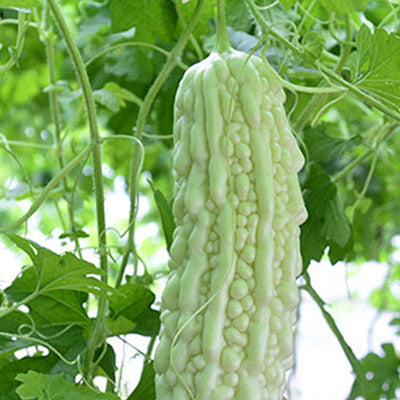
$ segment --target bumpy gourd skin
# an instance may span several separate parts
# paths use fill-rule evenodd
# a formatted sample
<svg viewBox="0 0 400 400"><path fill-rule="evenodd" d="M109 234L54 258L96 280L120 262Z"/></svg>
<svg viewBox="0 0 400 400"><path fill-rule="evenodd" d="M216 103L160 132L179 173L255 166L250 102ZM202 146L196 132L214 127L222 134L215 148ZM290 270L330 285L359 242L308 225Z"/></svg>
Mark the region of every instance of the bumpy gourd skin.
<svg viewBox="0 0 400 400"><path fill-rule="evenodd" d="M295 278L301 272L301 257L299 249L299 225L307 218L297 177L304 161L289 128L283 105L285 94L276 79L266 74L262 61L258 57L231 50L222 54L212 53L208 58L189 69L180 84L175 102L174 149L174 172L176 180L176 195L173 211L177 226L171 250L170 274L162 299L160 341L155 358L157 400L281 400L285 382L285 371L293 365L293 331L298 295Z"/></svg>

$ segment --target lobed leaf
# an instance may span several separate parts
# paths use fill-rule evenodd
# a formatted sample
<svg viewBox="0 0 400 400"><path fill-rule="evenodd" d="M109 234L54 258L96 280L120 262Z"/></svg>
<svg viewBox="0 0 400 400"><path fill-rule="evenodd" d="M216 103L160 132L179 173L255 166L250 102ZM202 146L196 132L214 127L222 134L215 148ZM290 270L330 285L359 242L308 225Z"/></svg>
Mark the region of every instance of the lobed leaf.
<svg viewBox="0 0 400 400"><path fill-rule="evenodd" d="M356 37L356 41L357 51L352 53L349 62L351 73L351 77L353 84L366 91L371 93L393 108L399 109L400 103L400 38L394 33L388 33L384 28L376 28L373 33L366 25L362 25Z"/></svg>
<svg viewBox="0 0 400 400"><path fill-rule="evenodd" d="M17 375L16 379L23 383L15 390L22 400L69 400L73 398L75 400L120 400L116 395L108 393L98 393L93 390L86 387L79 387L67 381L60 375L47 375L33 371L29 371L28 373Z"/></svg>
<svg viewBox="0 0 400 400"><path fill-rule="evenodd" d="M351 238L352 233L349 221L344 213L343 207L337 193L337 189L328 174L326 174L320 166L312 163L309 175L304 185L305 192L304 197L309 216L307 220L301 227L301 245L304 269L312 259L319 261L328 245L331 240L339 247L344 248Z"/></svg>

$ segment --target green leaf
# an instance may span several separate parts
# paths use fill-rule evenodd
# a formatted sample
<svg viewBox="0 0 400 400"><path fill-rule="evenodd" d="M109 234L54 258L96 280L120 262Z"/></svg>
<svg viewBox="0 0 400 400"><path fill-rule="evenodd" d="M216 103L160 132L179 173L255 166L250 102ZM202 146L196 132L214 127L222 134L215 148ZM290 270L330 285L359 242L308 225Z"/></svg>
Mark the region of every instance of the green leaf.
<svg viewBox="0 0 400 400"><path fill-rule="evenodd" d="M287 10L291 8L296 4L297 0L280 0L280 3L284 6L285 10L286 8Z"/></svg>
<svg viewBox="0 0 400 400"><path fill-rule="evenodd" d="M321 34L321 33L314 31L308 31L304 36L302 42L303 48L306 54L309 61L314 61L319 58L323 50L325 40Z"/></svg>
<svg viewBox="0 0 400 400"><path fill-rule="evenodd" d="M369 300L372 305L378 310L385 311L397 312L400 308L400 299L396 291L391 289L396 285L391 285L389 280L387 287L376 288L372 290ZM398 280L395 280L395 284L397 284Z"/></svg>
<svg viewBox="0 0 400 400"><path fill-rule="evenodd" d="M42 321L36 316L35 312L32 312L28 315L19 311L15 311L0 319L0 357L20 349L36 346L40 343L45 346L48 345L54 348L68 360L74 360L84 349L86 345L86 341L83 336L83 327L76 325L67 325L66 323L62 326L52 326L48 324L44 325ZM59 371L68 371L72 369L74 375L76 371L76 366L70 367L57 358L54 368ZM18 336L15 340L11 339L14 335ZM51 310L48 311L50 319ZM59 315L58 319L63 319ZM20 337L26 334L26 337Z"/></svg>
<svg viewBox="0 0 400 400"><path fill-rule="evenodd" d="M20 276L16 278L12 284L5 291L8 298L12 301L17 302L22 301L26 298L33 299L40 295L46 294L49 298L57 298L61 296L60 291L65 290L69 290L85 292L106 297L115 290L100 280L88 275L103 275L103 272L90 263L78 258L73 253L66 253L60 256L47 249L40 246L33 242L16 235L7 235L13 242L31 258L33 265L25 268ZM67 304L72 300L69 298L64 302ZM66 292L65 296L70 295Z"/></svg>
<svg viewBox="0 0 400 400"><path fill-rule="evenodd" d="M374 26L378 26L392 10L392 4L386 0L369 0L364 14L367 19L372 22Z"/></svg>
<svg viewBox="0 0 400 400"><path fill-rule="evenodd" d="M258 38L252 35L245 32L237 31L233 30L232 28L228 27L228 33L233 47L238 50L248 53L252 52L257 45L259 45L259 42ZM257 54L257 51L254 53ZM216 35L214 38L216 39ZM215 40L213 44L214 46Z"/></svg>
<svg viewBox="0 0 400 400"><path fill-rule="evenodd" d="M159 214L162 228L166 243L168 251L172 243L173 237L173 233L175 229L175 224L173 215L172 210L171 203L168 202L163 193L159 190L154 188L151 182L149 181L152 190Z"/></svg>
<svg viewBox="0 0 400 400"><path fill-rule="evenodd" d="M25 9L31 9L35 7L39 4L38 0L0 0L0 7L9 8L9 7Z"/></svg>
<svg viewBox="0 0 400 400"><path fill-rule="evenodd" d="M247 8L242 0L227 0L226 9L226 15L227 25L238 31L242 31L246 32L250 30L252 26L252 20L250 16Z"/></svg>
<svg viewBox="0 0 400 400"><path fill-rule="evenodd" d="M103 88L104 89L95 90L93 93L95 101L100 104L107 108L114 113L119 111L120 107L120 101L117 95L113 92L107 89Z"/></svg>
<svg viewBox="0 0 400 400"><path fill-rule="evenodd" d="M4 198L9 200L13 199L17 200L21 200L26 198L30 198L32 194L29 185L23 182L20 183L20 184L13 189L8 190L5 194Z"/></svg>
<svg viewBox="0 0 400 400"><path fill-rule="evenodd" d="M154 382L155 378L155 374L153 362L149 362L144 365L139 383L138 385L128 398L127 400L154 400L156 395L155 390L155 386Z"/></svg>
<svg viewBox="0 0 400 400"><path fill-rule="evenodd" d="M366 25L362 25L357 35L356 39L357 51L352 53L349 62L350 66L352 83L358 87L378 97L389 106L397 109L400 105L400 38L394 33L389 34L385 29L377 28L372 33Z"/></svg>
<svg viewBox="0 0 400 400"><path fill-rule="evenodd" d="M28 254L34 264L27 267L21 273L5 291L8 301L25 303L28 307L30 313L26 314L17 311L11 312L0 319L0 332L17 335L30 335L26 338L20 337L14 341L9 337L0 334L0 353L7 353L41 343L54 348L68 359L73 360L85 349L86 341L83 336L83 331L91 323L82 304L87 300L87 293L106 295L118 292L99 280L89 275L99 274L99 270L91 264L79 259L70 253L60 256L32 242L15 235L9 235L9 238ZM61 362L55 367L57 371L65 371L74 376L76 366L68 368ZM7 312L6 306L3 310Z"/></svg>
<svg viewBox="0 0 400 400"><path fill-rule="evenodd" d="M109 332L109 337L123 335L134 333L137 326L137 323L132 321L125 317L120 315L121 316L119 316L115 318L108 317L107 320L107 325Z"/></svg>
<svg viewBox="0 0 400 400"><path fill-rule="evenodd" d="M198 39L202 38L204 36L208 36L210 32L210 21L212 18L216 18L216 8L217 0L208 0L205 1L201 11L199 19L193 31L194 36ZM184 4L179 1L178 4L178 9L183 19L187 22L190 20L196 7L196 1L191 1Z"/></svg>
<svg viewBox="0 0 400 400"><path fill-rule="evenodd" d="M339 159L348 151L362 143L361 137L358 135L352 137L348 139L336 138L327 134L323 125L312 129L310 128L306 130L304 140L311 159L316 162L326 162L335 159Z"/></svg>
<svg viewBox="0 0 400 400"><path fill-rule="evenodd" d="M352 260L354 257L354 236L352 231L349 241L342 247L338 245L335 241L329 240L328 241L329 250L328 255L330 260L332 264L336 264L337 262L342 261Z"/></svg>
<svg viewBox="0 0 400 400"><path fill-rule="evenodd" d="M115 294L110 298L111 320L112 324L108 324L114 335L123 333L117 333L115 329L124 329L129 328L129 323L125 319L133 323L131 332L122 332L125 333L137 333L148 336L154 336L158 334L159 328L159 312L150 308L154 302L155 296L149 289L142 285L137 283L134 284L126 283L119 288L119 292Z"/></svg>
<svg viewBox="0 0 400 400"><path fill-rule="evenodd" d="M23 383L15 390L22 400L68 400L72 399L77 400L120 400L117 396L113 394L98 393L86 387L79 387L67 381L60 375L46 375L32 371L27 372L29 373L17 375L16 379Z"/></svg>
<svg viewBox="0 0 400 400"><path fill-rule="evenodd" d="M63 232L63 233L59 235L59 239L63 239L67 238L71 239L71 241L75 240L77 238L85 238L89 237L89 234L82 230L68 230L70 231Z"/></svg>
<svg viewBox="0 0 400 400"><path fill-rule="evenodd" d="M111 4L112 20L112 32L122 32L134 27L136 28L135 35L136 40L150 43L154 43L156 38L169 43L173 42L176 19L173 3L168 0L137 0L133 1L127 0L112 0Z"/></svg>
<svg viewBox="0 0 400 400"><path fill-rule="evenodd" d="M392 320L391 321L389 325L392 326L396 327L397 331L396 334L400 336L400 318L395 318Z"/></svg>
<svg viewBox="0 0 400 400"><path fill-rule="evenodd" d="M344 212L343 207L339 200L339 196L335 196L332 200L327 203L325 213L326 220L324 226L326 235L340 246L343 247L346 245L351 235L351 231L350 227L349 222Z"/></svg>
<svg viewBox="0 0 400 400"><path fill-rule="evenodd" d="M331 11L335 12L339 14L344 14L356 11L363 11L366 6L367 0L319 0L321 4Z"/></svg>
<svg viewBox="0 0 400 400"><path fill-rule="evenodd" d="M337 189L329 177L320 166L312 163L309 175L304 185L305 192L304 197L309 216L307 220L301 227L301 244L304 268L306 269L311 259L319 261L330 241L334 242L340 247L344 248L351 237L351 230L349 222L344 213L341 203L337 194Z"/></svg>
<svg viewBox="0 0 400 400"><path fill-rule="evenodd" d="M79 293L74 291L60 290L42 294L29 302L26 303L30 310L30 316L35 319L35 324L42 327L46 327L54 325L76 324L85 325L88 319L81 300Z"/></svg>
<svg viewBox="0 0 400 400"><path fill-rule="evenodd" d="M396 399L396 389L400 388L400 377L399 373L400 363L400 359L396 352L392 343L384 343L382 347L384 354L380 356L374 353L369 353L361 360L362 366L366 374L367 379L363 380L365 400ZM353 385L352 390L347 400L354 400L361 396L360 383L356 380Z"/></svg>
<svg viewBox="0 0 400 400"><path fill-rule="evenodd" d="M99 363L99 365L107 376L113 381L115 381L116 365L116 356L113 348L111 345L107 344L107 349L105 353L102 357ZM103 348L101 347L99 348L98 348L95 354L95 359L97 359L97 357L101 356L103 352Z"/></svg>
<svg viewBox="0 0 400 400"><path fill-rule="evenodd" d="M5 361L0 370L0 400L22 400L16 393L15 390L19 384L15 379L18 374L27 372L30 370L34 370L38 372L47 373L51 371L58 359L55 355L49 355L45 357L38 356L30 357L25 357L21 359L16 359L10 360L7 364Z"/></svg>
<svg viewBox="0 0 400 400"><path fill-rule="evenodd" d="M17 338L14 341L9 335L17 333L20 329L23 333L25 331L29 331L32 323L28 316L24 313L17 310L1 318L0 319L0 355L2 356L5 354L12 353L16 350L26 348L32 345L34 343L29 338L25 339Z"/></svg>
<svg viewBox="0 0 400 400"><path fill-rule="evenodd" d="M123 78L126 80L145 83L150 83L154 77L154 67L153 62L149 57L149 52L136 48L123 48L108 54L106 58L106 62L103 68L104 72L113 75L118 78ZM112 88L106 88L117 94Z"/></svg>
<svg viewBox="0 0 400 400"><path fill-rule="evenodd" d="M114 82L108 82L104 85L104 89L105 89L111 92L115 95L120 99L120 105L123 106L125 105L125 101L131 102L137 104L141 104L142 100L137 96L135 94L128 90L123 88L116 83Z"/></svg>

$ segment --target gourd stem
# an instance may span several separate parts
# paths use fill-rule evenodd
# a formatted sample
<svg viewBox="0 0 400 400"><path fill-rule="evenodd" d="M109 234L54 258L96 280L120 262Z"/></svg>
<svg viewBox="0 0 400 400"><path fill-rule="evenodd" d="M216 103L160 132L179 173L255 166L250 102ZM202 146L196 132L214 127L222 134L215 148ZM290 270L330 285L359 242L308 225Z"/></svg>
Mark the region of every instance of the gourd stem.
<svg viewBox="0 0 400 400"><path fill-rule="evenodd" d="M311 297L315 302L320 310L324 318L331 330L334 334L339 342L356 376L361 389L361 392L364 393L365 380L365 374L361 362L357 358L354 353L352 349L348 344L339 329L336 323L331 314L327 311L325 302L321 298L315 290L311 284L310 277L306 271L303 275L306 282L301 288L307 291Z"/></svg>
<svg viewBox="0 0 400 400"><path fill-rule="evenodd" d="M215 48L218 53L222 53L230 49L231 45L227 30L226 18L225 11L225 0L218 0L217 7L218 11L217 26L217 39L216 48Z"/></svg>
<svg viewBox="0 0 400 400"><path fill-rule="evenodd" d="M94 186L96 201L96 215L100 262L100 267L104 273L101 280L108 282L108 268L106 230L104 199L104 190L102 168L101 140L99 135L95 104L93 94L88 75L78 48L70 32L62 12L56 0L47 0L49 7L68 49L72 63L75 69L82 91L87 114L91 140L93 144L92 154L93 160L93 166ZM90 334L83 369L84 378L91 383L92 377L93 358L97 348L104 342L105 336L105 322L108 306L108 301L104 298L100 296L96 320Z"/></svg>

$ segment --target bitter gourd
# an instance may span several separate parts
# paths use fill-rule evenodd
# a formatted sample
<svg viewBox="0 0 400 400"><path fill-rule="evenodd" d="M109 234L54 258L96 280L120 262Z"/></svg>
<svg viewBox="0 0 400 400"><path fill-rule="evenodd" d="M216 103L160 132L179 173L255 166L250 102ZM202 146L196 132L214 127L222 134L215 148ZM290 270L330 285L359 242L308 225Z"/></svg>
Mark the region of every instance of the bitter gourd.
<svg viewBox="0 0 400 400"><path fill-rule="evenodd" d="M214 52L204 60L188 69L179 85L175 105L173 166L176 182L173 210L176 226L170 253L170 273L162 298L160 342L155 355L157 400L281 400L285 382L285 372L293 364L293 325L296 319L295 311L298 301L298 291L295 280L301 269L301 257L299 249L299 225L307 218L297 175L304 160L289 127L283 104L286 96L276 78L267 73L262 59L233 50L220 54Z"/></svg>

